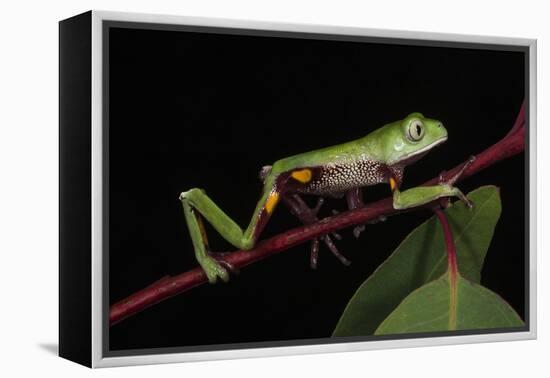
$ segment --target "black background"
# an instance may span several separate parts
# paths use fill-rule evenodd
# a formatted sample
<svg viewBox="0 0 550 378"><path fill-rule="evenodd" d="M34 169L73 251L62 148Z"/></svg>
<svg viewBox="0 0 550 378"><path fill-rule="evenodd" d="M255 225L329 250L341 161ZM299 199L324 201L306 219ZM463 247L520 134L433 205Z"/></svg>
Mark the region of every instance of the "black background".
<svg viewBox="0 0 550 378"><path fill-rule="evenodd" d="M404 188L414 186L493 144L511 128L525 94L524 53L518 52L381 44L307 39L111 28L109 43L109 225L109 300L111 304L169 274L177 274L197 266L178 196L181 191L200 186L243 228L248 224L260 192L258 169L283 157L358 138L379 127L416 111L443 121L449 133L449 141L406 170ZM409 232L432 214L426 211L392 217L384 223L369 225L358 241L346 229L337 247L354 262L349 268L342 265L322 246L318 270L309 269L309 242L244 269L227 284L204 285L152 307L110 328L110 350L134 349L319 338L329 337L351 295ZM459 184L464 193L488 183L501 187L503 211L482 272L482 284L501 295L524 317L525 293L525 176L523 154L499 164ZM262 234L263 238L300 225L281 205ZM234 249L209 227L209 242L215 251ZM389 195L386 185L365 189L366 202ZM327 200L323 210L344 209L344 200Z"/></svg>

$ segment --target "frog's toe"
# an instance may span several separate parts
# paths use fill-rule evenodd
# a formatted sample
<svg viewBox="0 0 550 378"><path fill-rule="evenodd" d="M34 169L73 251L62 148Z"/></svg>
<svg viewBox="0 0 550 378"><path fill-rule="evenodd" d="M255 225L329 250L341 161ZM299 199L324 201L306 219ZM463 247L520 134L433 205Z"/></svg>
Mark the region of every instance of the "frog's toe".
<svg viewBox="0 0 550 378"><path fill-rule="evenodd" d="M463 197L462 200L465 204L470 210L474 208L474 204L471 200L466 197Z"/></svg>
<svg viewBox="0 0 550 378"><path fill-rule="evenodd" d="M342 254L340 252L334 243L329 235L325 235L322 237L326 245L330 251L343 265L348 266L351 264L351 261L349 260Z"/></svg>
<svg viewBox="0 0 550 378"><path fill-rule="evenodd" d="M352 263L342 254L340 252L334 243L331 237L327 234L328 235L321 236L312 240L311 250L310 257L310 265L313 270L317 268L318 261L319 243L319 239L323 240L324 243L330 251L343 265L348 266Z"/></svg>
<svg viewBox="0 0 550 378"><path fill-rule="evenodd" d="M238 274L240 273L239 269L229 262L225 260L225 257L231 253L232 252L208 252L209 256L213 258L219 264L231 273L234 274Z"/></svg>
<svg viewBox="0 0 550 378"><path fill-rule="evenodd" d="M365 230L365 225L363 224L364 225L359 225L354 227L353 232L353 234L356 239L359 238L360 234Z"/></svg>
<svg viewBox="0 0 550 378"><path fill-rule="evenodd" d="M218 262L212 257L207 257L201 262L201 266L207 277L209 282L213 284L217 282L218 278L225 282L229 281L229 274L227 270Z"/></svg>
<svg viewBox="0 0 550 378"><path fill-rule="evenodd" d="M467 206L470 210L474 207L474 203L461 192L460 189L456 188L453 188L453 194Z"/></svg>

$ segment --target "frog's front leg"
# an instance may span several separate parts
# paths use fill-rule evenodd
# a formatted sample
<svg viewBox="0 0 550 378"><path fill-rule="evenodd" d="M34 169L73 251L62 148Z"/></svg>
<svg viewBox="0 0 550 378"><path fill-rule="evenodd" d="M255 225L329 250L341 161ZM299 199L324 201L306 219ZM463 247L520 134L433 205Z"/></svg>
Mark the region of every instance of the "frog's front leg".
<svg viewBox="0 0 550 378"><path fill-rule="evenodd" d="M455 182L459 179L468 167L475 161L475 157L472 156L451 179L444 180L442 175L440 175L440 181L439 185L429 186L423 186L409 189L402 192L399 189L396 183L397 182L392 176L390 179L390 185L393 192L393 207L396 209L406 209L423 205L441 198L448 197L457 197L464 202L470 208L474 205L458 188L453 186Z"/></svg>

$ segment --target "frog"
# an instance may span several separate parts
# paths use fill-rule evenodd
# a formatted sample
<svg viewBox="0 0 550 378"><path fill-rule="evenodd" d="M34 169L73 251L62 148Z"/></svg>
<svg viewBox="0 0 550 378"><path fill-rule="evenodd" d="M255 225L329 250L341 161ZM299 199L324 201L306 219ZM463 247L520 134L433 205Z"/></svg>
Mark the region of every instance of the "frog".
<svg viewBox="0 0 550 378"><path fill-rule="evenodd" d="M401 190L405 168L419 160L435 148L447 141L448 132L441 121L425 117L422 113L414 112L401 119L378 128L355 140L298 154L277 160L273 164L262 167L259 176L263 184L261 194L248 225L244 230L219 207L202 188L193 188L183 192L179 196L197 261L206 275L209 282L228 281L233 267L210 250L203 219L207 221L228 243L241 250L250 250L255 247L261 234L279 203L284 202L303 223L308 224L318 221L317 215L325 197L346 197L349 209L355 209L363 206L362 189L379 184L388 184L391 191L393 209L400 210L414 208L442 199L456 197L471 208L474 204L453 184L465 168L450 180L441 179L436 185L422 186ZM329 235L323 235L322 239L329 248L346 266L350 262L338 251ZM303 199L303 195L319 196L319 200L314 208L309 208ZM319 239L315 239L312 248L311 265L316 265ZM364 230L365 225L359 225L353 230L356 237ZM340 235L336 233L332 235L339 239Z"/></svg>

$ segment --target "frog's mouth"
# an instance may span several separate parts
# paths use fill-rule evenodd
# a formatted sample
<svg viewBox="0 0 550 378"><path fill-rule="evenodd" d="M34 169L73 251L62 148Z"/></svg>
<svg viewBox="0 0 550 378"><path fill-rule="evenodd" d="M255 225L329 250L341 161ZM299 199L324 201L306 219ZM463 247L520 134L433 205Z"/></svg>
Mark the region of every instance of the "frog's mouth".
<svg viewBox="0 0 550 378"><path fill-rule="evenodd" d="M430 144L422 148L407 155L398 161L393 164L407 165L411 164L419 160L427 154L433 148L438 146L443 143L447 140L447 136L445 136L436 140Z"/></svg>

